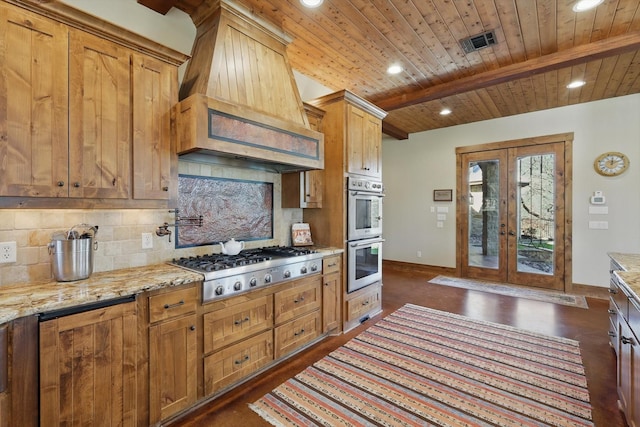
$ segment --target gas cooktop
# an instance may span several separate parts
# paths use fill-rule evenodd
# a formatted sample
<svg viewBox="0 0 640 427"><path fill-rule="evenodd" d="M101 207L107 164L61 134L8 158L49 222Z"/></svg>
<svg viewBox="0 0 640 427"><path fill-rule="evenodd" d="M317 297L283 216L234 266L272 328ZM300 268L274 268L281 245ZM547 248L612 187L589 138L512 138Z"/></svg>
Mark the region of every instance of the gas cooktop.
<svg viewBox="0 0 640 427"><path fill-rule="evenodd" d="M203 303L214 299L233 295L268 285L272 285L283 281L321 272L322 268L322 263L318 261L324 256L316 250L297 247L274 246L261 248L244 250L237 255L211 254L187 257L172 260L171 264L193 271L202 273L204 277L203 290Z"/></svg>

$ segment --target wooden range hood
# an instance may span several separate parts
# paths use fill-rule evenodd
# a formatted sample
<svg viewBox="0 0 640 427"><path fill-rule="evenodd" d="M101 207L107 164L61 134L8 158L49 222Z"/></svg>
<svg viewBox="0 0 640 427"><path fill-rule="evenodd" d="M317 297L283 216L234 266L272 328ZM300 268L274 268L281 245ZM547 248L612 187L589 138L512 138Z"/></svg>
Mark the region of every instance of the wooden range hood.
<svg viewBox="0 0 640 427"><path fill-rule="evenodd" d="M192 17L197 28L196 39L180 91L180 102L176 108L176 121L178 132L178 154L185 159L281 172L324 168L324 135L310 129L309 124L286 53L287 38L282 31L271 24L257 21L250 13L221 0L209 1L205 11Z"/></svg>

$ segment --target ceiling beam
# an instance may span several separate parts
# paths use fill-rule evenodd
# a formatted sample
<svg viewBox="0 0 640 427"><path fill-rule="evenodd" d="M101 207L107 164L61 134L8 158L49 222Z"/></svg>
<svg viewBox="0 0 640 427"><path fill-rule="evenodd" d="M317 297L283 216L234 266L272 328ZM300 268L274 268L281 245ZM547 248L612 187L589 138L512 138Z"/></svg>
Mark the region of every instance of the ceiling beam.
<svg viewBox="0 0 640 427"><path fill-rule="evenodd" d="M409 137L407 132L383 120L382 125L382 132L387 135L396 139L401 140L405 140Z"/></svg>
<svg viewBox="0 0 640 427"><path fill-rule="evenodd" d="M137 3L147 7L163 15L165 15L177 2L177 0L137 0Z"/></svg>
<svg viewBox="0 0 640 427"><path fill-rule="evenodd" d="M477 74L401 95L370 101L384 110L390 111L455 95L492 86L510 81L564 68L591 61L640 49L640 30L630 33L605 39L536 58L523 62L501 67L501 68Z"/></svg>

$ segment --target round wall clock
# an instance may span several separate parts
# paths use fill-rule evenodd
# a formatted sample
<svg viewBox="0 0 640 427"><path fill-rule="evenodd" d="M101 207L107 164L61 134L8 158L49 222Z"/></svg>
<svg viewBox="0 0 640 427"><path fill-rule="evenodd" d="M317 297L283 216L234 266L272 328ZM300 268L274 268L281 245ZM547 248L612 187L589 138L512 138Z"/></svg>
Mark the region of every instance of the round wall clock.
<svg viewBox="0 0 640 427"><path fill-rule="evenodd" d="M627 156L619 152L606 152L597 157L594 162L594 168L597 173L604 176L616 176L621 174L629 167L629 160Z"/></svg>

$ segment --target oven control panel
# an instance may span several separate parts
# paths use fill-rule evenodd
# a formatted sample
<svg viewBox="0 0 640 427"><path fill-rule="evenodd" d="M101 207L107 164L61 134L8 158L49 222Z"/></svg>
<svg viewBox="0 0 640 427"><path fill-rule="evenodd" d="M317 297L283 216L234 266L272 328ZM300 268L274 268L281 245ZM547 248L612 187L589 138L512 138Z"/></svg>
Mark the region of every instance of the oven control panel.
<svg viewBox="0 0 640 427"><path fill-rule="evenodd" d="M363 191L377 193L383 193L383 187L382 182L368 179L349 177L348 180L348 191Z"/></svg>

